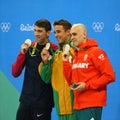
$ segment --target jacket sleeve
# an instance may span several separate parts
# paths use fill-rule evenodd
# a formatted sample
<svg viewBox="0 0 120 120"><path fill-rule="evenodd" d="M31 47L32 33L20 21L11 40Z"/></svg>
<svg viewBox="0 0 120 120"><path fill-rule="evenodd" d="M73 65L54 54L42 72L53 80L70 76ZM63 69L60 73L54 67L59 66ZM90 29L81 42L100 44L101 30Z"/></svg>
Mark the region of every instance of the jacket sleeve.
<svg viewBox="0 0 120 120"><path fill-rule="evenodd" d="M66 79L69 86L72 85L72 73L71 64L67 61L63 61L63 73Z"/></svg>
<svg viewBox="0 0 120 120"><path fill-rule="evenodd" d="M106 85L114 81L115 81L115 74L109 59L108 58L107 54L102 50L101 49L97 49L94 53L93 51L92 61L95 67L99 73L99 78L95 79L91 79L90 81L86 83L86 89L97 89L101 88L106 87Z"/></svg>
<svg viewBox="0 0 120 120"><path fill-rule="evenodd" d="M47 84L49 84L51 81L52 69L51 65L52 67L52 61L51 60L49 61L47 62L49 63L43 64L43 62L40 63L38 69L40 75L43 81Z"/></svg>
<svg viewBox="0 0 120 120"><path fill-rule="evenodd" d="M16 61L12 64L12 74L14 77L18 77L21 73L24 67L26 56L27 55L23 54L20 52L17 57Z"/></svg>
<svg viewBox="0 0 120 120"><path fill-rule="evenodd" d="M41 77L43 81L47 84L51 83L52 69L52 63L54 58L52 56L52 59L47 62L49 63L43 64L43 62L40 63L38 67L38 70ZM51 43L51 50L54 57L55 50L56 51L58 48L58 46L53 43Z"/></svg>

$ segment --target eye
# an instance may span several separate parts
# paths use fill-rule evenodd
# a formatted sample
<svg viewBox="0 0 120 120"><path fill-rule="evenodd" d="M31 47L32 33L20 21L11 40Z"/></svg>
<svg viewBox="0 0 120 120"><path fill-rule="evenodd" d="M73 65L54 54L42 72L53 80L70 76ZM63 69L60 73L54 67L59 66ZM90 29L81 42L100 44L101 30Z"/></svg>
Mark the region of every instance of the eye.
<svg viewBox="0 0 120 120"><path fill-rule="evenodd" d="M39 33L43 31L39 30L38 30Z"/></svg>
<svg viewBox="0 0 120 120"><path fill-rule="evenodd" d="M75 36L77 35L77 33L73 33L70 35Z"/></svg>

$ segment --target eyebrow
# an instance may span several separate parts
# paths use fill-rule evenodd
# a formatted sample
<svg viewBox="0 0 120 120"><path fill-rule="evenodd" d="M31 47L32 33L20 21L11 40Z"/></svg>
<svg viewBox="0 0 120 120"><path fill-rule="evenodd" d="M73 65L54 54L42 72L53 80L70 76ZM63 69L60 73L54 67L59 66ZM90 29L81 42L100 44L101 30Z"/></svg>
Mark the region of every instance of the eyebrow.
<svg viewBox="0 0 120 120"><path fill-rule="evenodd" d="M43 30L41 30L37 29L39 30L35 29L34 30L34 31L41 32Z"/></svg>
<svg viewBox="0 0 120 120"><path fill-rule="evenodd" d="M78 34L74 32L72 33L71 34L71 35L75 35Z"/></svg>
<svg viewBox="0 0 120 120"><path fill-rule="evenodd" d="M61 32L61 30L58 30L54 31L54 33L59 32Z"/></svg>

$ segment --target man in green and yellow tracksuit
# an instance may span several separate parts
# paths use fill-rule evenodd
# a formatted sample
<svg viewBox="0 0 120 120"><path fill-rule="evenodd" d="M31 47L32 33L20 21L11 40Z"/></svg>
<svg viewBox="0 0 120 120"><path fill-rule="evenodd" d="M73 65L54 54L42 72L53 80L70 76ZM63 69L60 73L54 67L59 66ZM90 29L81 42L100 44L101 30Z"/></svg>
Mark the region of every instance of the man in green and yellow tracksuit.
<svg viewBox="0 0 120 120"><path fill-rule="evenodd" d="M71 24L66 20L59 20L54 22L54 30L55 36L59 44L59 47L57 51L53 54L51 60L50 57L50 48L49 50L43 49L42 54L41 52L42 62L40 64L38 69L41 77L42 77L42 79L45 83L49 83L51 82L53 90L54 100L54 102L57 114L58 114L58 119L61 120L75 120L75 118L73 112L73 94L64 76L63 71L63 65L62 57L63 47L65 44L69 44L71 43L70 36L70 32Z"/></svg>

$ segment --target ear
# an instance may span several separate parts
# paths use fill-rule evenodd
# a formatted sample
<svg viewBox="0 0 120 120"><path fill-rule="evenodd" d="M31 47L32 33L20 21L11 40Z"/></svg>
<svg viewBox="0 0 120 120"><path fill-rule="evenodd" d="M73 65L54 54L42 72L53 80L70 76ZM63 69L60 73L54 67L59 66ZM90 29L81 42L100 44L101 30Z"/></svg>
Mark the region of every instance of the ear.
<svg viewBox="0 0 120 120"><path fill-rule="evenodd" d="M87 36L87 32L85 30L83 34L86 39Z"/></svg>
<svg viewBox="0 0 120 120"><path fill-rule="evenodd" d="M52 31L47 31L47 36L50 36L51 32Z"/></svg>
<svg viewBox="0 0 120 120"><path fill-rule="evenodd" d="M70 30L66 30L66 32L69 36L70 34Z"/></svg>

